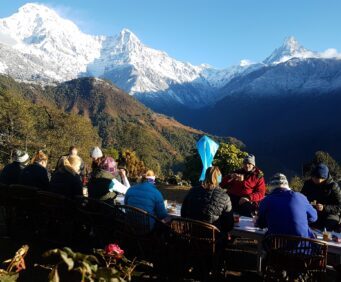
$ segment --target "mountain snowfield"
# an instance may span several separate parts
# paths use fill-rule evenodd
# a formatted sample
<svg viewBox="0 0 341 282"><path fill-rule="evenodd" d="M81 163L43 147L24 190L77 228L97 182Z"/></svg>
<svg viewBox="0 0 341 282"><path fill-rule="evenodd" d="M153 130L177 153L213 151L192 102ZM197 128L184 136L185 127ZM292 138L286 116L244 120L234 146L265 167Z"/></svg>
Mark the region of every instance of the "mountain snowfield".
<svg viewBox="0 0 341 282"><path fill-rule="evenodd" d="M229 92L220 89L229 89L228 84L236 80L240 81L251 73L285 64L290 67L295 68L296 60L308 62L312 58L325 60L329 58L335 60L341 57L334 48L321 53L311 51L304 48L292 37L287 38L281 47L277 48L270 56L260 63L250 63L243 59L239 65L220 70L204 64L197 66L171 58L167 53L153 49L143 44L134 33L126 29L114 36L93 36L82 33L76 25L69 20L61 18L55 11L43 5L30 3L23 6L14 14L9 17L0 19L0 73L8 74L18 80L51 84L65 81L84 76L94 76L108 79L127 92L136 97L150 106L159 103L160 107L169 106L169 102L177 103L192 107L199 107L214 103L225 95L235 92L233 89ZM290 88L290 81L284 81L281 86ZM259 78L257 83L266 83L265 78Z"/></svg>

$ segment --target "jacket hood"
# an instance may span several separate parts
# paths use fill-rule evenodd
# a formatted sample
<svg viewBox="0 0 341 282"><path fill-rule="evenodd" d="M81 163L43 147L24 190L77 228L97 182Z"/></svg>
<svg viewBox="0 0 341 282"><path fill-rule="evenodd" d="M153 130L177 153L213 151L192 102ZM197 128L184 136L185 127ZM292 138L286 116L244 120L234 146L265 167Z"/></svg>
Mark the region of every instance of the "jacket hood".
<svg viewBox="0 0 341 282"><path fill-rule="evenodd" d="M62 163L60 164L60 168L63 170L72 174L75 175L79 174L79 172L75 170L75 169L71 164L68 159L68 157L67 159L66 157L62 159Z"/></svg>
<svg viewBox="0 0 341 282"><path fill-rule="evenodd" d="M326 181L326 184L330 184L330 183L334 182L334 181L331 175L330 174L329 172L328 177Z"/></svg>
<svg viewBox="0 0 341 282"><path fill-rule="evenodd" d="M93 171L92 176L95 178L102 178L111 180L115 177L111 173L103 169L95 169L97 170Z"/></svg>

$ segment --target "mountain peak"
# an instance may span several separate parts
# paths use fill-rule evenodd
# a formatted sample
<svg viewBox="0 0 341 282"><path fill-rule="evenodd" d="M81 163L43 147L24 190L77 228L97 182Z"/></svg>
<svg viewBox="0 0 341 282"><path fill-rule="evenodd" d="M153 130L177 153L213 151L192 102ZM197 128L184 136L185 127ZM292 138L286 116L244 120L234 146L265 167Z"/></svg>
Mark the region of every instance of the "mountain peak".
<svg viewBox="0 0 341 282"><path fill-rule="evenodd" d="M26 43L30 44L33 43L41 43L43 38L57 34L62 34L64 30L70 31L70 34L80 32L77 26L72 21L65 19L58 15L58 13L46 6L41 4L32 3L28 3L19 8L17 12L6 18L0 19L0 27L7 33L12 35L17 39L22 40Z"/></svg>
<svg viewBox="0 0 341 282"><path fill-rule="evenodd" d="M303 47L294 36L290 36L285 38L283 44L278 48L273 51L272 54L263 61L266 64L276 64L284 62L289 60L293 58L306 58L313 57L315 53Z"/></svg>
<svg viewBox="0 0 341 282"><path fill-rule="evenodd" d="M290 51L298 50L302 47L298 41L294 36L289 36L285 38L283 43L282 47L285 47L287 49L292 50Z"/></svg>
<svg viewBox="0 0 341 282"><path fill-rule="evenodd" d="M117 41L121 43L123 45L133 44L134 45L140 45L141 43L141 41L139 39L133 32L126 28L122 29L120 33L119 33L117 37Z"/></svg>
<svg viewBox="0 0 341 282"><path fill-rule="evenodd" d="M27 3L19 8L17 13L16 13L7 19L12 19L18 22L26 19L27 23L29 21L35 20L36 24L40 23L40 24L48 22L56 22L65 21L56 11L42 4L32 3Z"/></svg>
<svg viewBox="0 0 341 282"><path fill-rule="evenodd" d="M42 4L34 3L27 3L19 8L18 11L20 13L32 13L33 11L37 12L41 12L50 13L56 14L57 13L53 10Z"/></svg>

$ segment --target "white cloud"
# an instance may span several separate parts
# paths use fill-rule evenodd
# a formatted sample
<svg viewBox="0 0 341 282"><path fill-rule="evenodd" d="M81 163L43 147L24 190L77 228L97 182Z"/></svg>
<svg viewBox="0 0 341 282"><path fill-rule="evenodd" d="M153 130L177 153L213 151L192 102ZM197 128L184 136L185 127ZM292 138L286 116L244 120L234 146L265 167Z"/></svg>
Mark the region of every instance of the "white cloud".
<svg viewBox="0 0 341 282"><path fill-rule="evenodd" d="M240 62L240 66L242 67L251 65L252 64L254 63L250 60L246 59L242 59Z"/></svg>
<svg viewBox="0 0 341 282"><path fill-rule="evenodd" d="M341 53L340 53L334 48L329 48L324 51L319 53L320 57L323 58L336 58L340 59L341 57Z"/></svg>

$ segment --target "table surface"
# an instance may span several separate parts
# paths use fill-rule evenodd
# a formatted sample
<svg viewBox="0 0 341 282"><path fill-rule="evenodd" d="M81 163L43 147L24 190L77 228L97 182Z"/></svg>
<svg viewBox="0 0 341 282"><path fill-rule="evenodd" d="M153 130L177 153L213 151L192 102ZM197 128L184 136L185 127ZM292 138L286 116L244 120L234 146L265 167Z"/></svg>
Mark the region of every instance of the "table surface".
<svg viewBox="0 0 341 282"><path fill-rule="evenodd" d="M167 201L167 205L165 206L168 214L172 216L180 216L181 214L181 204L179 203L174 202L170 201ZM124 204L124 195L120 194L115 198L115 202L116 202L122 205Z"/></svg>
<svg viewBox="0 0 341 282"><path fill-rule="evenodd" d="M239 222L240 223L235 223L234 227L231 233L237 236L244 236L251 239L262 240L267 230L268 229L263 229L254 226L254 222L252 218L243 216L241 216ZM181 216L181 204L169 201L167 201L166 209L169 215L174 216ZM341 243L336 242L332 241L322 241L328 243L328 252L332 253L341 254ZM313 230L314 234L316 235L318 240L322 240L322 231L318 230ZM116 201L121 204L124 204L124 195L118 195L115 200ZM341 233L332 232L332 235L335 235L341 238Z"/></svg>
<svg viewBox="0 0 341 282"><path fill-rule="evenodd" d="M234 224L234 230L246 232L254 233L261 236L264 236L267 230L268 229L262 229L258 227L255 227L254 224L253 218L241 216L239 220L239 222Z"/></svg>
<svg viewBox="0 0 341 282"><path fill-rule="evenodd" d="M252 218L246 217L241 216L240 219L239 223L236 223L232 232L232 234L237 235L248 237L255 239L260 240L262 239L266 232L266 229L261 229L257 227L254 226L254 223ZM327 243L328 247L328 252L332 253L341 254L341 243L336 242L332 241L323 241L323 242ZM322 236L322 231L318 230L312 230L313 232L317 237L317 239L322 241ZM341 233L331 232L332 235L336 235L337 237L341 238Z"/></svg>

